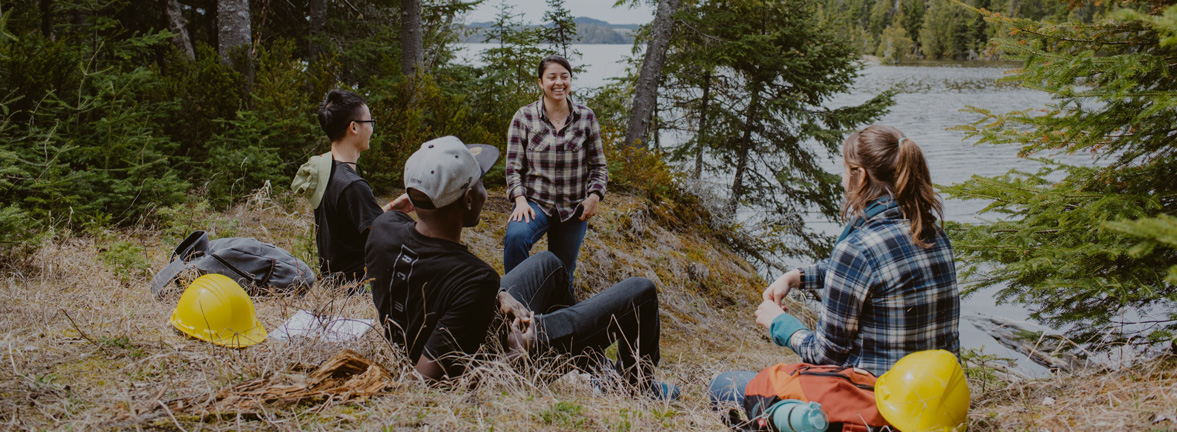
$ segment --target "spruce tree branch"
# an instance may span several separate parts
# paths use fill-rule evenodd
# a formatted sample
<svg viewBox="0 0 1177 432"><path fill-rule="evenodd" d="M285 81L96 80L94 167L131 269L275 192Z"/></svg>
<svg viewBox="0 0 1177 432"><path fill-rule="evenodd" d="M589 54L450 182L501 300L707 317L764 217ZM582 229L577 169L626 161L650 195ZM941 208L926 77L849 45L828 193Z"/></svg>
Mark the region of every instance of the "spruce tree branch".
<svg viewBox="0 0 1177 432"><path fill-rule="evenodd" d="M1122 325L1129 324L1127 325L1138 324L1160 324L1173 322L1177 322L1177 319L1168 319L1166 320L1153 320L1131 321L1115 321L1116 324Z"/></svg>

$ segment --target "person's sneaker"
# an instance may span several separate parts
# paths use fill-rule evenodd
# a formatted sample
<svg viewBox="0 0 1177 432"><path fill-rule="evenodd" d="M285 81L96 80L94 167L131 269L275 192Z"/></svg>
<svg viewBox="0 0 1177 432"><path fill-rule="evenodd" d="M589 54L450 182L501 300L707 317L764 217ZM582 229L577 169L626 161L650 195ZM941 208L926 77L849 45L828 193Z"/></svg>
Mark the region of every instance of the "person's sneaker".
<svg viewBox="0 0 1177 432"><path fill-rule="evenodd" d="M602 372L591 375L590 378L594 391L600 394L605 394L619 392L628 392L633 395L634 388L627 384L623 378L616 372L610 368ZM653 381L646 396L653 400L662 401L670 401L677 400L680 395L680 391L678 387L672 384L659 381Z"/></svg>
<svg viewBox="0 0 1177 432"><path fill-rule="evenodd" d="M677 400L681 394L678 386L660 381L655 381L651 387L651 397L656 400L667 401Z"/></svg>
<svg viewBox="0 0 1177 432"><path fill-rule="evenodd" d="M624 380L616 370L610 366L605 366L597 369L594 373L590 374L590 381L595 393L600 394L616 393L625 388L625 384Z"/></svg>

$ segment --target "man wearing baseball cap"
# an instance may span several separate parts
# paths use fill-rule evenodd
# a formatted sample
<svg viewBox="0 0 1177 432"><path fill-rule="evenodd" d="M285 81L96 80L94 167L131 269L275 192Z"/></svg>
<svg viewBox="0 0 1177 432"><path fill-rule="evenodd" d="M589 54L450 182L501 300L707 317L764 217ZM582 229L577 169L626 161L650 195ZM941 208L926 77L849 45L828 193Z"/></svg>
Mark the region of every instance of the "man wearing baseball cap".
<svg viewBox="0 0 1177 432"><path fill-rule="evenodd" d="M612 368L594 359L604 359L603 349L618 342L618 369L631 386L660 399L677 398L678 388L652 380L654 368L660 359L657 290L650 280L632 277L581 303L575 298L564 264L549 251L531 256L500 280L495 270L460 243L462 228L477 226L487 195L481 179L499 157L498 149L484 145L465 145L453 136L428 141L406 161L405 177L406 194L393 201L392 210L376 219L365 251L375 307L388 339L403 348L419 374L431 381L460 375L486 338L497 308L511 325L505 326L509 347L516 353L576 355L576 365L600 373ZM417 211L417 222L404 213Z"/></svg>
<svg viewBox="0 0 1177 432"><path fill-rule="evenodd" d="M375 220L366 247L366 264L372 283L373 300L388 339L401 347L421 375L433 380L460 375L464 371L466 360L482 345L495 312L493 306L500 279L496 271L461 244L462 228L477 226L487 195L481 178L498 159L498 149L487 145L465 145L456 137L448 136L427 142L407 160L404 175L406 194L394 200L391 209ZM414 221L406 212L416 211L419 220Z"/></svg>

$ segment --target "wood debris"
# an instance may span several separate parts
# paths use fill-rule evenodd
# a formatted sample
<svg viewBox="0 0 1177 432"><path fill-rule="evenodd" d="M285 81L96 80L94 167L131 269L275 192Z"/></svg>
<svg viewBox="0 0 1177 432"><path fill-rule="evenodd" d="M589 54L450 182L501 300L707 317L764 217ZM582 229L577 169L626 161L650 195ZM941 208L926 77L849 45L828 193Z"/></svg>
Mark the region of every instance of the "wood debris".
<svg viewBox="0 0 1177 432"><path fill-rule="evenodd" d="M153 405L114 420L114 423L148 420L182 414L189 414L202 416L232 414L252 414L273 408L279 409L301 403L342 402L362 399L379 394L392 385L394 379L388 370L351 350L344 350L325 362L302 382L290 384L278 383L273 375L245 382L219 391L211 397L207 395L189 397L166 401L152 401Z"/></svg>

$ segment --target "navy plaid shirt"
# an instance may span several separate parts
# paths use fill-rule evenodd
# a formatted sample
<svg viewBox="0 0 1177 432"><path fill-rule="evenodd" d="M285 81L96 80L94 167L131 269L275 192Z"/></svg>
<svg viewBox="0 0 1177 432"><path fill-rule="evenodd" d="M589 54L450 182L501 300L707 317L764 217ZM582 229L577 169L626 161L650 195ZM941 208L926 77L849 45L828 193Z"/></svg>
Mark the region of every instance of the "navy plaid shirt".
<svg viewBox="0 0 1177 432"><path fill-rule="evenodd" d="M536 203L550 216L558 216L560 221L566 221L574 215L577 206L593 192L604 198L608 174L598 122L592 110L569 99L570 111L569 117L561 130L556 130L546 115L542 98L537 102L524 106L517 111L508 130L506 169L508 199L514 201L516 197L523 196Z"/></svg>
<svg viewBox="0 0 1177 432"><path fill-rule="evenodd" d="M880 376L904 356L917 351L943 349L959 355L959 291L951 246L944 232L937 227L930 249L921 248L911 240L910 221L903 218L900 209L893 208L872 218L835 246L830 258L803 268L802 289L820 289L823 301L815 331L801 330L793 334L789 342L804 362L860 367Z"/></svg>

